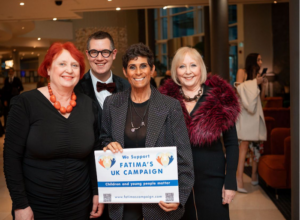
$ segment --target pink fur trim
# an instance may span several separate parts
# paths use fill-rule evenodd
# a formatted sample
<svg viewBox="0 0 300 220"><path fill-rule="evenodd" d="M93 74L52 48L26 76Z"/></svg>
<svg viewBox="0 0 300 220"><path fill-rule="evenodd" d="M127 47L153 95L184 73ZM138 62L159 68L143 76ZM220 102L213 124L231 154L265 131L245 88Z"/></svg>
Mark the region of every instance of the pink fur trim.
<svg viewBox="0 0 300 220"><path fill-rule="evenodd" d="M219 139L221 133L227 131L230 127L234 126L240 112L240 106L236 95L232 87L224 80L217 76L211 76L206 80L205 84L211 88L208 92L206 99L201 105L194 113L192 119L189 115L186 108L182 97L179 92L180 87L171 80L167 80L163 86L159 89L161 93L170 96L179 100L181 104L189 134L190 140L192 145L201 146L199 145L210 144Z"/></svg>

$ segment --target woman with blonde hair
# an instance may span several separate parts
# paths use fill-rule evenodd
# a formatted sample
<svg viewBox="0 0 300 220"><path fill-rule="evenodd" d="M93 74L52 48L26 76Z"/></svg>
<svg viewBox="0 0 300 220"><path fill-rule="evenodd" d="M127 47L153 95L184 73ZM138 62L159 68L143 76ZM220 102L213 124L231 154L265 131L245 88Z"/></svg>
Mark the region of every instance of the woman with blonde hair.
<svg viewBox="0 0 300 220"><path fill-rule="evenodd" d="M195 183L185 207L185 214L182 219L229 219L229 212L228 205L233 199L236 189L236 177L235 177L238 160L238 143L235 122L239 113L239 104L235 93L229 84L217 76L207 77L207 73L205 65L200 54L194 48L183 47L177 51L172 62L171 73L172 80L168 80L160 89L162 93L170 96L180 101L189 135L192 148L195 177ZM226 160L223 152L222 140L226 150Z"/></svg>

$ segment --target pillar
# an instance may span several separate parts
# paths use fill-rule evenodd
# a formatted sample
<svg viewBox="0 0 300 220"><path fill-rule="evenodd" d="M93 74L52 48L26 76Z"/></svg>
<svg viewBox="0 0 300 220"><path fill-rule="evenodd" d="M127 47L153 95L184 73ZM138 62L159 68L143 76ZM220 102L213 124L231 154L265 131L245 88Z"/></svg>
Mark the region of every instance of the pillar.
<svg viewBox="0 0 300 220"><path fill-rule="evenodd" d="M299 94L300 92L299 87L300 83L299 78L299 72L300 68L299 63L299 24L299 0L290 0L289 6L290 38L290 95L291 110L290 108L291 121L291 175L292 179L291 180L292 195L291 202L292 211L291 215L293 220L298 220L300 216L299 205L300 207L299 198L300 187L299 184L300 168L299 156L300 158L299 149L300 139L299 132Z"/></svg>
<svg viewBox="0 0 300 220"><path fill-rule="evenodd" d="M229 47L228 24L228 0L222 0L218 1L214 0L209 0L210 11L210 30L211 38L210 36L211 44L211 68L212 74L217 74L223 78L229 81Z"/></svg>

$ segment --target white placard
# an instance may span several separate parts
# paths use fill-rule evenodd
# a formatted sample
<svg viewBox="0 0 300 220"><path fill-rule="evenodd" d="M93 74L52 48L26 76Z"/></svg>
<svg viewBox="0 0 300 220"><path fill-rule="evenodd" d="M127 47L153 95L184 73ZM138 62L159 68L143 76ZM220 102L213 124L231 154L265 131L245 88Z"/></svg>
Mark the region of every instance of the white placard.
<svg viewBox="0 0 300 220"><path fill-rule="evenodd" d="M95 155L97 175L98 184L99 202L102 203L157 203L161 201L172 203L179 203L177 156L177 151L176 147L154 147L152 148L143 148L123 149L123 153L119 153L113 154L109 149L105 152L101 151L95 151Z"/></svg>

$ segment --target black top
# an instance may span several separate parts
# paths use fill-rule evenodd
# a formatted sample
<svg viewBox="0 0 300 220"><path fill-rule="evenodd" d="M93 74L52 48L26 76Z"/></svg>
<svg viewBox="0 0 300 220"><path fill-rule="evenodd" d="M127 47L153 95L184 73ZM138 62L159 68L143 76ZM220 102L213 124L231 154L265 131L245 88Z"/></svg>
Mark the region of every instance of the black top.
<svg viewBox="0 0 300 220"><path fill-rule="evenodd" d="M126 119L124 140L125 148L136 148L145 147L146 135L147 128L148 122L148 104L149 100L145 102L141 103L135 103L130 99L129 98L128 106L128 110ZM133 131L132 133L131 117L134 128L136 128L140 127L139 129L135 129L134 133ZM141 126L142 119L142 117L144 122L145 126Z"/></svg>
<svg viewBox="0 0 300 220"><path fill-rule="evenodd" d="M94 154L93 154L95 138L95 133L97 129L97 115L96 108L91 99L83 94L77 94L77 104L67 119L59 113L48 99L39 90L33 90L24 93L16 97L11 100L11 107L8 119L4 149L4 171L8 188L13 202L13 209L23 209L29 206L33 209L35 219L76 219L80 220L87 219L91 210L92 194L97 195L97 183L95 169Z"/></svg>
<svg viewBox="0 0 300 220"><path fill-rule="evenodd" d="M146 135L148 122L148 115L149 99L145 102L141 103L135 103L129 98L127 115L126 120L124 136L124 142L125 148L145 148ZM124 204L123 220L142 220L143 218L142 208L142 204ZM141 127L132 132L132 127L131 123L132 121L134 128ZM142 118L145 126L141 126Z"/></svg>

